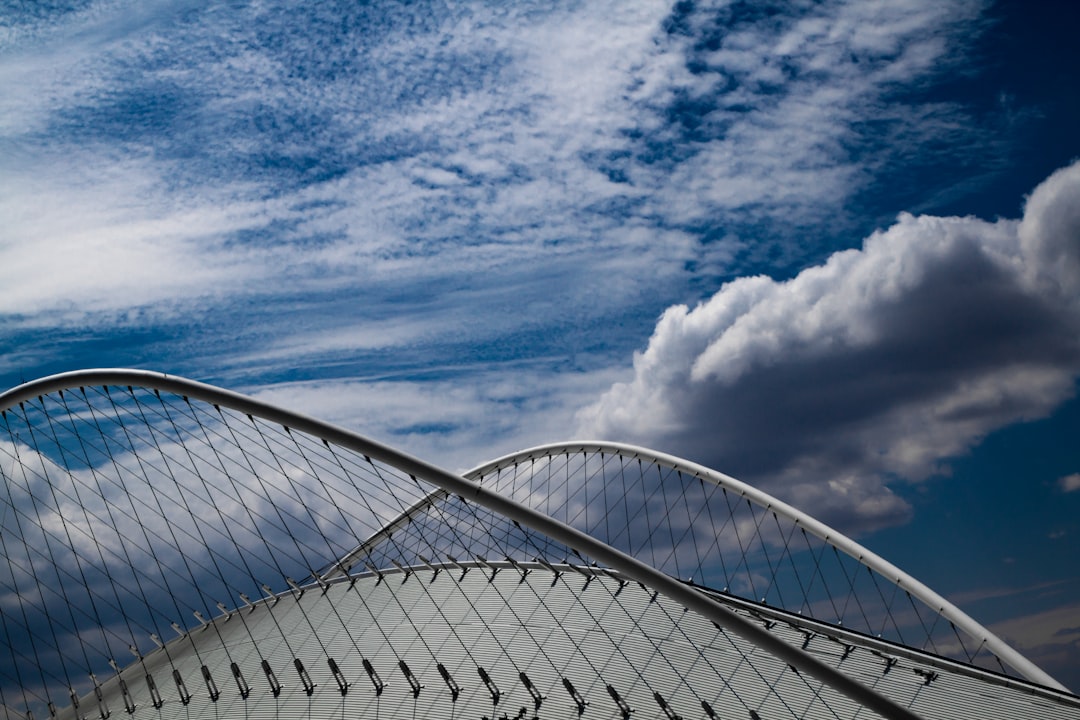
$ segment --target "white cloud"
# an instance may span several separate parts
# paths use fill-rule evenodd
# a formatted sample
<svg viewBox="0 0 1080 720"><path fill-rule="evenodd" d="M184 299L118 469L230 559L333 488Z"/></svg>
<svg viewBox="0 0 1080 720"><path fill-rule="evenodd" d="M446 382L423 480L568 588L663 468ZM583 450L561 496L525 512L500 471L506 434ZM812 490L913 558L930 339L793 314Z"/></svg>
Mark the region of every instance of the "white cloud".
<svg viewBox="0 0 1080 720"><path fill-rule="evenodd" d="M571 439L572 424L568 422L585 397L592 397L611 382L616 371L606 370L591 372L554 374L542 369L520 366L513 369L481 370L449 380L429 379L364 379L348 381L317 381L277 384L249 392L260 399L337 424L449 469L462 472L499 456L533 445Z"/></svg>
<svg viewBox="0 0 1080 720"><path fill-rule="evenodd" d="M412 367L471 364L456 349L476 345L513 348L491 363L557 352L540 340L578 333L566 353L620 353L641 316L684 296L693 276L726 273L740 249L739 223L781 219L788 233L836 214L881 163L902 156L956 119L954 108L903 105L895 91L935 76L960 55L982 4L926 2L825 3L768 18L727 16L728 6L702 4L687 15L663 4L610 2L493 9L477 4L368 11L266 4L183 11L164 1L134 15L128 2L98 2L84 14L48 19L16 37L0 64L6 88L0 125L0 164L0 319L5 325L64 328L171 320L203 328L198 365L217 377L237 367L278 377L291 369L374 352L417 352ZM750 372L779 348L824 337L843 345L868 330L840 322L845 310L823 297L817 326L783 328L770 347L761 335L746 342L735 359L723 342L702 357L694 382L716 385L724 373ZM728 287L711 310L684 314L702 329L663 341L692 346L725 322L722 316L777 294L776 283L748 278ZM962 399L992 404L1032 389L1056 397L1058 376L1031 367L1025 380L976 377ZM880 515L903 510L881 490L840 472L834 497ZM889 463L914 469L930 463L925 441L888 447ZM547 416L557 433L578 404L568 398ZM932 234L929 220L908 218L891 234ZM655 402L649 424L680 425ZM897 414L893 430L902 433L913 416ZM726 230L702 243L702 226ZM681 323L673 310L660 330ZM382 360L370 374L393 373ZM412 408L426 417L429 398ZM799 285L813 295L810 272ZM850 152L872 142L875 153Z"/></svg>
<svg viewBox="0 0 1080 720"><path fill-rule="evenodd" d="M1068 493L1080 490L1080 473L1074 473L1061 477L1058 481L1058 485L1062 492Z"/></svg>
<svg viewBox="0 0 1080 720"><path fill-rule="evenodd" d="M91 177L41 180L28 172L13 172L0 177L0 216L9 222L0 236L0 283L6 290L0 301L0 315L34 315L43 311L69 315L74 323L89 314L186 300L211 295L223 295L260 277L267 268L251 263L252 256L267 253L237 252L222 242L228 233L261 225L267 211L265 203L246 201L219 205L202 198L163 198L155 179L148 178L145 163L129 162L105 166Z"/></svg>
<svg viewBox="0 0 1080 720"><path fill-rule="evenodd" d="M840 252L784 283L761 277L736 279L696 308L673 306L663 314L646 350L634 358L634 379L614 386L580 416L582 434L633 440L675 452L781 491L798 504L855 527L893 523L904 517L906 508L884 484L893 477L916 480L947 470L948 458L962 454L992 430L1014 422L1044 416L1073 393L1080 368L1080 295L1074 291L1080 279L1080 162L1051 176L1031 194L1022 221L901 215L895 225L866 239L862 249Z"/></svg>
<svg viewBox="0 0 1080 720"><path fill-rule="evenodd" d="M691 145L694 151L674 168L644 164L631 170L635 182L654 188L652 210L674 221L703 222L718 215L755 221L779 218L786 227L814 224L835 216L841 202L866 186L869 168L888 164L893 152L904 153L958 121L957 109L937 105L928 119L920 106L891 103L886 99L891 90L933 76L958 59L963 40L946 38L978 17L982 2L953 3L947 9L931 3L837 3L823 3L802 17L776 18L774 22L740 23L733 12L715 50L697 53L687 48L699 67L697 75L661 84L641 101L659 104L665 111L675 93L705 105ZM872 159L850 150L873 143ZM708 21L710 9L692 18ZM866 125L874 126L870 136L864 135ZM662 127L670 138L671 125Z"/></svg>
<svg viewBox="0 0 1080 720"><path fill-rule="evenodd" d="M505 269L529 263L562 271L559 290L595 283L594 298L632 299L628 289L646 271L660 288L681 285L687 263L716 268L729 263L735 240L704 244L677 224L730 216L783 217L796 225L828 212L858 187L859 165L842 151L862 118L881 115L883 96L897 85L932 74L959 46L922 48L918 37L947 37L979 8L966 4L945 15L936 4L836 3L765 22L734 23L721 46L693 73L686 64L722 7L706 7L688 19L695 37L664 32L671 9L660 4L588 3L581 6L414 9L327 20L317 7L302 16L274 3L182 13L167 2L137 8L126 2L98 2L82 13L36 21L18 32L0 64L6 88L0 142L19 151L6 154L0 221L0 261L6 293L0 313L78 325L84 312L115 312L156 305L205 311L204 298L275 297L285 290L361 285L374 275L404 286L442 276L510 285L519 279ZM683 138L670 108L679 97L711 104L702 138ZM551 308L561 315L591 313L595 304L574 302Z"/></svg>
<svg viewBox="0 0 1080 720"><path fill-rule="evenodd" d="M1080 679L1080 675L1077 671L1080 666L1080 624L1076 621L1080 616L1080 605L1072 603L993 624L989 629L1016 648L1039 667L1044 669L1058 681L1075 690Z"/></svg>

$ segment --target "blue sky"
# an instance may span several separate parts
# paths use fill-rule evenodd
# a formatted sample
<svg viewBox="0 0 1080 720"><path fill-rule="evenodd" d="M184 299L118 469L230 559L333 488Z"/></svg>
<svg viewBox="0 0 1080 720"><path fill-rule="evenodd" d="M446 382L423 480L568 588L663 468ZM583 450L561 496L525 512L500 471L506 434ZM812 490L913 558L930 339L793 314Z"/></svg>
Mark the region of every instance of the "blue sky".
<svg viewBox="0 0 1080 720"><path fill-rule="evenodd" d="M318 3L91 0L0 4L0 386L85 366L131 366L184 374L320 415L457 470L532 444L586 436L635 442L709 464L819 514L969 609L1075 689L1080 687L1080 442L1080 226L1079 51L1071 37L1078 10L1069 2L938 1L781 3Z"/></svg>

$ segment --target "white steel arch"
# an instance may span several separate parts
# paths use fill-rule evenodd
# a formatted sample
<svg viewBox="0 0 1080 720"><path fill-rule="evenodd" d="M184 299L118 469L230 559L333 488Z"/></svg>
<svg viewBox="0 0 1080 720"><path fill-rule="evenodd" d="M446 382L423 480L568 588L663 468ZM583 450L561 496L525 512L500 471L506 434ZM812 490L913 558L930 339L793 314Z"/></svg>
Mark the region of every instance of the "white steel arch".
<svg viewBox="0 0 1080 720"><path fill-rule="evenodd" d="M736 478L675 456L635 445L606 441L567 441L542 445L515 452L486 462L464 473L463 477L481 483L501 470L511 469L537 459L563 455L602 453L655 463L728 489L763 509L780 515L919 600L928 608L966 635L982 650L990 653L1021 677L1044 686L1068 692L1065 687L994 633L928 586L864 546L806 513ZM323 579L337 577L351 561L379 543L382 539L408 524L410 520L448 497L447 490L439 489L417 502L345 556Z"/></svg>
<svg viewBox="0 0 1080 720"><path fill-rule="evenodd" d="M80 506L86 520L86 529L77 522L64 529L70 544L72 533L82 532L95 543L92 526L96 523L120 525L133 519L113 515L114 509L124 512L124 508L93 495L94 488L100 488L102 479L112 482L107 473L95 468L110 465L123 473L144 473L143 460L137 453L130 458L116 458L110 433L124 436L116 447L134 448L138 444L145 458L159 457L165 469L146 467L145 471L157 472L161 483L170 480L175 467L180 472L189 466L201 482L198 468L206 468L220 476L221 488L235 482L227 468L241 467L240 459L227 457L238 434L251 433L242 441L255 443L255 461L265 461L269 472L277 472L294 495L284 495L277 499L259 496L255 514L261 520L253 527L273 521L274 513L285 529L297 519L308 518L304 526L312 537L289 537L296 546L297 558L305 555L304 549L325 540L327 549L341 546L330 542L329 534L337 534L350 519L342 515L339 521L333 514L333 498L328 494L329 505L316 506L307 504L301 492L321 492L316 484L306 487L301 483L318 481L316 467L319 462L342 463L332 448L346 449L368 464L376 462L423 487L436 487L411 496L407 504L402 500L397 517L385 516L371 527L366 540L349 553L344 548L332 553L320 571L310 563L300 571L311 573L308 580L284 577L290 589L275 592L263 585L272 608L284 598L283 613L294 600L298 606L306 588L319 587L322 595L343 582L351 589L359 577L348 573L353 562L369 562L373 555L370 551L384 545L403 542L402 538L421 526L424 512L436 508L431 518L442 523L454 517L443 512L460 498L459 506L470 512L469 508L478 507L507 521L507 527L525 528L602 565L597 569L576 568L577 572L614 584L611 597L616 597L627 582L633 581L660 593L670 602L692 610L721 628L730 630L752 645L796 669L817 679L854 702L888 718L917 718L911 710L839 668L837 662L823 662L823 655L805 651L810 637L801 646L777 635L776 620L759 621L754 609L730 604L717 595L688 584L566 521L519 501L499 487L499 475L540 459L571 453L592 453L646 460L730 490L746 500L783 516L835 548L858 560L925 602L938 603L938 596L889 564L804 514L734 479L674 457L615 443L563 443L535 448L501 458L476 468L462 477L342 428L245 396L179 377L137 370L90 370L53 376L21 386L0 395L0 406L6 427L15 427L7 448L9 470L0 463L5 482L22 483L31 497L36 492L60 512L61 506L76 509ZM136 412L123 416L118 412L110 430L97 439L80 437L74 421L61 416L66 412L81 416L82 427L93 433L100 424L92 403L72 409L68 407L68 397L75 406L88 393L87 388L96 388L91 394L101 403L112 403L109 387L128 391ZM468 566L489 568L492 582L501 567L508 567L520 571L522 584L530 574L554 573L551 588L571 564L560 563L541 553L535 566L525 568L508 556L505 565L494 567L504 559L497 556L490 561L479 555L466 558L463 564L451 557L448 565L460 568L463 579ZM181 533L180 544L206 543L204 532L218 533L217 538L233 537L228 527L215 527L195 520L196 513L180 495L166 498L178 515L175 532ZM415 554L405 558L405 567L392 555L385 556L387 565L367 567L374 575L374 584L377 588L390 565L406 579L419 568L430 570L432 583L447 566L444 562ZM41 548L26 547L19 556L7 552L12 575L33 571L35 566L55 562L50 547L48 557ZM91 562L86 568L78 567L55 571L61 587L67 583L108 584L113 579L98 573ZM1007 646L995 637L993 641L996 654L1034 682L1053 688L1063 689L1035 667L1036 674L1028 675L1025 659L1009 657ZM19 456L20 447L29 442L38 447L34 432L51 433L55 441L51 459ZM208 428L199 417L213 417L213 410L200 414L191 408L192 400L205 404L220 413L227 408L241 422L225 423L224 430ZM278 457L278 443L293 443L297 434L307 434L314 441L283 448L294 456L300 466L306 465L311 472L283 467ZM942 616L977 637L983 628L958 610L941 603ZM13 498L9 488L5 508L20 523L34 524L35 519L26 501ZM203 631L212 628L220 635L218 624L226 622L237 612L219 603L223 615L215 620L195 611ZM154 423L167 423L180 441L173 457L163 446L165 436L153 430ZM77 477L70 491L52 484L49 473L62 471ZM173 628L182 635L171 643L155 638L165 654L181 640L188 641L195 633L174 623ZM150 399L167 394L176 398L171 401L162 400L160 409L136 398L137 392L131 388L147 391ZM183 563L217 563L219 556L207 551L209 560L201 559L197 553L182 556ZM31 656L20 647L10 654L16 665L31 661ZM211 691L211 700L217 702L208 665L203 662L201 670ZM46 545L64 540L54 529L42 535ZM119 693L116 687L123 689L124 703L127 707L129 697L118 672L112 692ZM108 542L96 549L104 564L106 553L117 553ZM348 689L335 665L331 663L343 697ZM330 451L327 457L313 460L309 454L320 452L320 443ZM374 481L383 482L379 468L373 465L371 469L361 469L372 474ZM260 538L266 552L276 548L277 540ZM155 542L167 531L156 526L150 530ZM85 460L78 471L71 469L79 458L68 457L82 453ZM150 427L134 442L130 436L140 432L133 424ZM296 668L302 678L306 676L299 655L295 655ZM16 630L21 622L28 627L31 621L14 617L11 621ZM94 690L104 709L99 681L94 679ZM189 650L198 656L200 647L207 649L191 640ZM306 678L303 683L309 697L315 686ZM401 666L412 685L414 680L401 658ZM107 603L112 601L108 591L98 597ZM17 586L16 580L4 581L0 578L10 589ZM72 703L77 703L77 691L71 688ZM269 425L280 426L271 438ZM609 686L608 691L615 700L619 695ZM250 605L251 600L241 593L240 598ZM251 458L244 455L243 462L252 463ZM27 462L37 463L39 467L28 467ZM36 425L29 419L31 415L38 419ZM345 476L352 471L342 467ZM121 596L114 591L117 604ZM76 571L84 573L81 581ZM182 697L186 691L181 687L179 691ZM251 467L254 476L261 474ZM795 623L794 617L784 622ZM499 692L494 692L496 705ZM22 479L14 478L21 471ZM242 676L236 674L238 685ZM239 673L234 664L232 672Z"/></svg>
<svg viewBox="0 0 1080 720"><path fill-rule="evenodd" d="M782 516L879 574L890 582L910 593L978 642L1027 679L1045 686L1066 691L1066 688L995 634L931 588L864 546L806 513L750 485L723 473L672 455L629 444L604 441L571 441L547 444L508 454L483 464L467 472L464 476L482 483L484 478L498 471L539 457L586 452L609 453L632 458L642 458L708 481L727 488L760 507Z"/></svg>
<svg viewBox="0 0 1080 720"><path fill-rule="evenodd" d="M729 610L711 598L578 530L459 476L346 429L246 396L182 377L147 371L119 369L96 369L55 375L20 386L0 396L0 412L32 398L89 385L140 386L159 391L165 391L219 405L311 434L326 441L381 460L405 472L432 482L447 492L462 496L495 512L547 535L616 569L630 578L655 589L724 627L728 628L803 672L819 679L859 703L887 718L910 720L917 718L913 713L819 660L786 643Z"/></svg>

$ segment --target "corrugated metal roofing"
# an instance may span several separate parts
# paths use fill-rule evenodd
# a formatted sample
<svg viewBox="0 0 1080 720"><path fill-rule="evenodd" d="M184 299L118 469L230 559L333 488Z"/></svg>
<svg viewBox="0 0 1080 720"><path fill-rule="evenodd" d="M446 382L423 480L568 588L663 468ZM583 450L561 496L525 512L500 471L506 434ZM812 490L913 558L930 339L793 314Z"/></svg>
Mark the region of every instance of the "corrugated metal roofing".
<svg viewBox="0 0 1080 720"><path fill-rule="evenodd" d="M625 707L636 717L726 718L868 718L876 716L726 630L637 584L609 574L554 573L542 566L497 564L492 568L392 571L286 594L224 615L140 659L101 685L102 701L90 692L58 717L124 716L125 700L119 681L126 685L134 718L250 717L375 718L623 718ZM1024 718L1080 719L1079 698L717 594L723 603L929 720ZM251 692L243 698L230 664L235 663ZM265 659L281 687L276 697L262 663ZM332 657L348 685L344 693L329 664ZM214 700L202 672L204 665L219 693ZM149 690L148 675L160 692L160 708ZM456 698L438 665L460 689Z"/></svg>
<svg viewBox="0 0 1080 720"><path fill-rule="evenodd" d="M1069 698L767 608L764 603L940 652L989 661L1053 687L1054 681L960 610L894 566L807 515L731 477L644 449L607 443L545 445L494 461L463 478L329 424L212 387L161 374L102 370L47 378L2 395L12 472L5 471L3 626L11 662L0 666L0 703L15 698L40 717L73 686L84 695L68 715L105 717L141 698L131 714L166 715L361 712L366 687L379 705L402 682L412 696L389 714L448 709L430 698L432 668L451 698L451 716L486 697L496 718L512 696L540 697L581 714L713 715L720 710L764 717L863 717L867 713L786 665L789 661L894 718L909 715L848 679L856 677L902 704L940 706L939 682L945 673L983 693L1030 694L1048 714ZM482 557L603 562L667 593L659 599L605 570L532 568L516 562L486 563ZM219 601L278 592L291 584L297 593L192 629ZM130 648L146 653L171 625L182 636L109 681L110 665ZM336 579L351 568L398 567L326 589L300 590L289 577ZM743 596L721 596L735 616L675 579L687 577ZM437 571L425 558L472 558L473 566ZM741 638L666 600L673 597L720 623L740 628Z"/></svg>

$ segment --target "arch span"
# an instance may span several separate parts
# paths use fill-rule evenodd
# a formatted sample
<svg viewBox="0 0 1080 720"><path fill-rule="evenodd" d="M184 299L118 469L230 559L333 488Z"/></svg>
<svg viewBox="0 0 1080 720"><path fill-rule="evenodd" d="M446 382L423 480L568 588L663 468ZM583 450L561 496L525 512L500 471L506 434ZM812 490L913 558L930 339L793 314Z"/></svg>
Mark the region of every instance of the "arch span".
<svg viewBox="0 0 1080 720"><path fill-rule="evenodd" d="M645 510L670 479L741 492L742 485L666 456L609 444L547 446L492 462L462 477L340 427L229 391L175 376L136 370L90 370L44 378L1 394L0 463L6 568L0 567L0 601L10 662L0 683L0 705L53 712L69 702L70 715L84 714L78 704L138 706L185 708L203 685L205 702L219 703L228 680L246 703L257 680L274 697L314 698L318 687L336 687L345 703L359 684L382 689L375 661L392 661L417 696L423 685L410 667L437 667L447 689L455 683L411 618L401 595L383 576L431 573L421 590L436 613L466 612L495 621L517 611L504 595L480 600L464 582L467 573L482 568L491 583L509 566L551 619L548 632L563 633L570 649L587 643L540 601L535 578L546 573L552 588L568 587L568 571L587 577L583 588L558 597L583 620L596 617L585 588L604 588L612 608L632 580L710 622L730 646L727 653L756 672L743 688L715 685L651 687L648 667L633 668L629 688L650 688L660 708L692 700L705 709L722 702L747 711L768 705L783 714L839 716L851 701L887 718L912 718L920 697L899 686L886 692L869 687L839 667L843 659L781 635L775 623L679 578L685 552L697 553L695 583L707 584L712 568L685 538L692 524L657 523ZM539 699L528 673L556 676L575 662L592 668L594 685L606 671L584 652L556 662L527 624L511 625L532 650L526 662L501 643L498 629L487 628L484 652L471 632L446 619L440 654L452 647L455 666L472 663L493 703L509 692ZM751 504L750 516L730 516L731 527L755 523L759 546L741 544L740 573L754 579L751 555L770 552L779 536L761 532L765 510L778 520L777 504ZM619 494L625 529L599 530L593 506L611 523L616 502L596 504L578 493L608 487L607 463L615 458L624 481ZM670 663L663 641L644 632L627 640L648 642L644 656ZM496 682L479 658L493 655L518 672ZM375 635L357 636L344 610L369 616ZM698 648L701 666L713 667L719 636ZM267 611L258 632L243 623L258 607ZM436 580L451 568L458 584L436 591ZM805 708L790 705L788 684L810 700ZM585 702L565 674L560 692ZM628 708L614 684L607 684L610 701ZM671 547L667 558L658 553L665 530ZM293 684L281 682L282 662L291 669ZM262 633L276 624L272 650ZM638 526L647 529L648 543L635 540ZM678 500L686 505L696 497L680 489ZM581 467L557 460L580 455ZM568 482L579 471L585 476L579 487ZM349 599L330 602L344 586ZM289 632L281 624L286 616L297 625ZM134 663L117 661L130 650ZM749 647L765 653L751 660ZM412 623L414 636L399 636Z"/></svg>
<svg viewBox="0 0 1080 720"><path fill-rule="evenodd" d="M752 535L738 538L739 549L744 552L756 545L766 554L770 545L783 553L792 549L780 540L794 530L810 534L827 546L849 558L884 583L901 591L900 601L916 600L926 612L944 620L942 628L949 636L954 629L966 636L968 648L960 658L971 662L979 653L987 653L999 662L1002 670L1011 669L1022 677L1045 686L1066 690L1063 686L999 637L931 588L864 546L806 513L736 478L675 456L628 444L602 441L570 441L537 446L492 460L469 471L465 477L528 501L529 492L519 492L526 484L521 481L522 468L541 459L580 457L581 483L591 480L606 484L621 473L605 471L615 457L621 469L627 464L644 463L666 475L665 482L684 485L701 480L745 500L759 511L745 513L747 519L770 515L778 522L762 530L760 522L754 522ZM731 589L731 582L717 583L701 566L690 563L690 570L706 585ZM798 600L789 604L777 603L794 612L808 611L813 599L793 593ZM603 523L593 522L588 530L605 541L618 543L616 538L606 536ZM665 505L653 526L673 523L673 515ZM933 637L924 637L914 644L939 652ZM774 569L790 558L774 556L766 561ZM549 514L566 521L566 505ZM859 629L871 634L882 635L880 628L864 626ZM594 496L611 497L610 488L598 489ZM597 458L596 467L589 473L588 456ZM812 545L794 548L806 554L814 552ZM761 597L734 592L748 600L761 601ZM641 512L646 513L657 508L642 502ZM709 502L704 493L695 493L695 500ZM839 624L854 625L846 618L833 618ZM687 577L673 566L670 571L678 577ZM911 639L898 636L892 639L910 644ZM817 581L825 581L818 567ZM626 491L620 487L618 497L625 497ZM730 504L716 502L723 507L730 508ZM933 620L922 627L936 625ZM734 529L730 520L726 529Z"/></svg>

